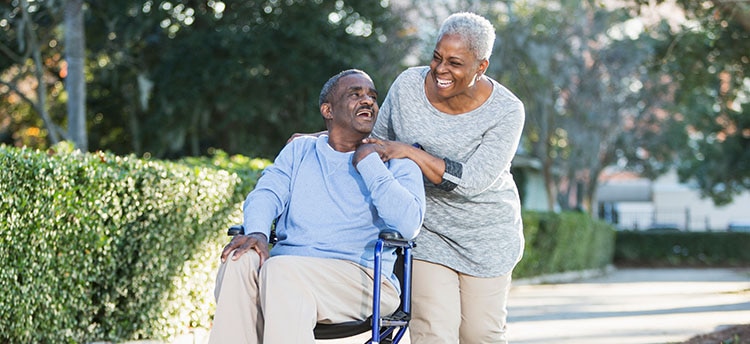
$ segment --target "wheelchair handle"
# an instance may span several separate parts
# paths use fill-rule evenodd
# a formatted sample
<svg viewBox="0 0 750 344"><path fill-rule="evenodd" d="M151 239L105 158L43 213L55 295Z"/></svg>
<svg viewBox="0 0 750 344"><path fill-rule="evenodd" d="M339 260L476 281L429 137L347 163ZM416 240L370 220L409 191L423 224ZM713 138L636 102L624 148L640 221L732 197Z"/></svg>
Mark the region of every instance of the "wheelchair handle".
<svg viewBox="0 0 750 344"><path fill-rule="evenodd" d="M379 237L383 241L386 246L391 247L414 247L417 245L414 242L404 238L400 233L394 230L384 230L380 232Z"/></svg>
<svg viewBox="0 0 750 344"><path fill-rule="evenodd" d="M227 235L229 236L244 235L244 226L242 225L232 225L228 230Z"/></svg>

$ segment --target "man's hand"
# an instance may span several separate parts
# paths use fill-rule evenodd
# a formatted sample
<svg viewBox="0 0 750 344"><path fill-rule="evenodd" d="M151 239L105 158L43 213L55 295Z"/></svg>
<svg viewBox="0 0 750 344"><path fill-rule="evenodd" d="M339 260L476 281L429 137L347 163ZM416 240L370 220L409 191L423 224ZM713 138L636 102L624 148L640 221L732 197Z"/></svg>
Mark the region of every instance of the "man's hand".
<svg viewBox="0 0 750 344"><path fill-rule="evenodd" d="M366 144L361 144L356 150L354 154L352 159L352 163L356 169L359 162L365 158L365 157L374 152L377 152L382 160L382 156L381 152L382 148L375 144L368 143Z"/></svg>
<svg viewBox="0 0 750 344"><path fill-rule="evenodd" d="M434 184L440 184L443 180L443 175L447 166L443 158L436 157L427 152L417 145L411 145L401 142L376 139L377 138L369 137L362 140L362 146L370 145L374 145L382 161L386 162L392 159L400 159L405 158L410 159L418 165L425 178Z"/></svg>
<svg viewBox="0 0 750 344"><path fill-rule="evenodd" d="M267 237L261 233L251 233L247 235L237 235L233 237L229 244L226 245L221 254L221 262L224 263L231 253L232 260L237 260L242 255L251 250L256 251L260 257L260 264L262 265L265 260L269 257L269 245Z"/></svg>
<svg viewBox="0 0 750 344"><path fill-rule="evenodd" d="M395 141L382 140L371 137L363 139L363 142L362 146L369 145L374 145L382 161L387 161L391 159L404 158L413 158L410 154L415 148L412 146L401 142Z"/></svg>

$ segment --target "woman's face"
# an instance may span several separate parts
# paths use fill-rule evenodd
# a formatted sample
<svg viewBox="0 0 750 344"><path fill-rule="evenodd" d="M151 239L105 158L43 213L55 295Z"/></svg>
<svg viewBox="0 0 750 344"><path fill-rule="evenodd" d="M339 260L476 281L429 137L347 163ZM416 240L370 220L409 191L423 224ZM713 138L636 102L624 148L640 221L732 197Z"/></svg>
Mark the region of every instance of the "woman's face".
<svg viewBox="0 0 750 344"><path fill-rule="evenodd" d="M473 87L478 77L482 75L483 71L482 64L470 51L467 43L457 35L444 35L441 40L437 42L430 65L430 76L438 95L446 98L455 96L465 92L469 88Z"/></svg>

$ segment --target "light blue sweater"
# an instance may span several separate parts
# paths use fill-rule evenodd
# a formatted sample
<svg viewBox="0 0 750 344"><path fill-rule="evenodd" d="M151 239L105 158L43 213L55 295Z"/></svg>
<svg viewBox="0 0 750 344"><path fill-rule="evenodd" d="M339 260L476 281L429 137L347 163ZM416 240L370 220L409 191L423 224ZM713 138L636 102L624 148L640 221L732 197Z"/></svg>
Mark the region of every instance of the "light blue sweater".
<svg viewBox="0 0 750 344"><path fill-rule="evenodd" d="M292 255L349 260L369 268L374 269L374 246L380 231L384 229L396 229L404 238L414 239L418 233L425 213L425 197L421 170L412 160L398 159L383 163L375 152L360 161L357 171L352 164L353 152L344 153L335 151L328 144L328 135L317 137L300 137L287 144L276 158L273 164L265 169L254 190L248 195L243 206L245 233L261 232L268 236L273 222L277 217L276 234L279 240L271 250L271 255ZM398 285L392 273L395 256L393 249L383 254L383 273L398 290Z"/></svg>

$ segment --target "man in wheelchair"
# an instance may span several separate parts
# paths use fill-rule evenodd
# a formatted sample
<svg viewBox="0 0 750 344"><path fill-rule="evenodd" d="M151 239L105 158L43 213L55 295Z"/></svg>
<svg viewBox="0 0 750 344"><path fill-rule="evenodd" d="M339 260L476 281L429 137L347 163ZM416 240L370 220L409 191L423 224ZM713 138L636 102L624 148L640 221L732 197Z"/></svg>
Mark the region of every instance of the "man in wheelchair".
<svg viewBox="0 0 750 344"><path fill-rule="evenodd" d="M331 77L322 88L319 99L320 109L328 131L327 135L297 137L285 146L272 164L264 171L255 188L247 197L243 206L244 235L236 235L223 250L215 289L216 311L209 343L315 343L313 330L317 323L338 323L369 318L373 311L374 246L382 229L395 229L407 240L416 237L424 217L425 201L422 175L418 166L409 159L396 159L383 163L374 145L361 143L370 134L378 114L377 93L371 79L364 71L351 69ZM398 309L400 288L393 271L395 256L391 248L382 254L381 312L388 314ZM274 222L277 241L269 251L270 230Z"/></svg>

